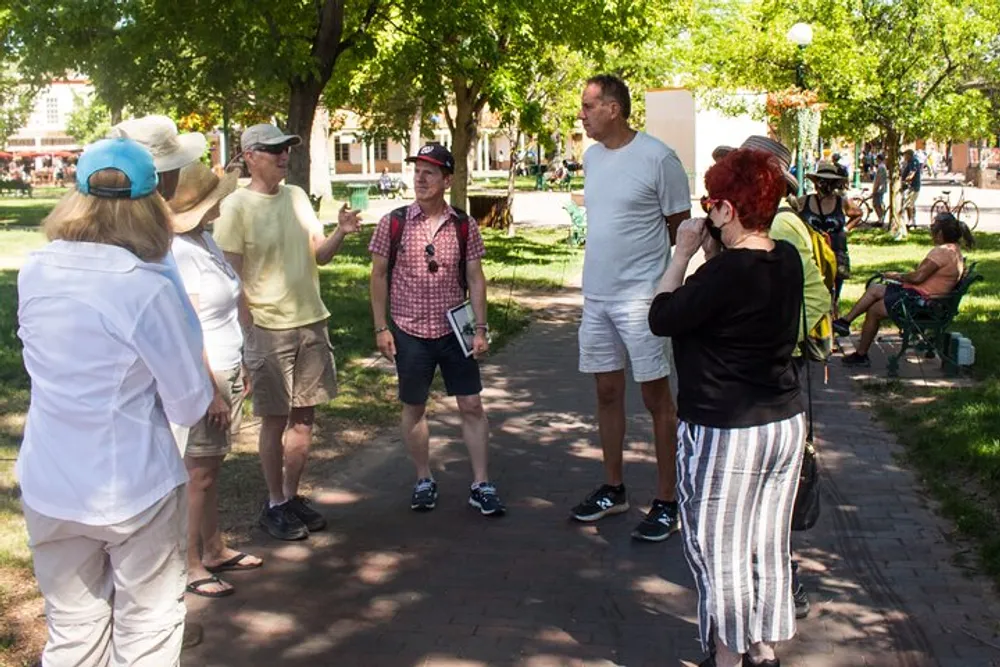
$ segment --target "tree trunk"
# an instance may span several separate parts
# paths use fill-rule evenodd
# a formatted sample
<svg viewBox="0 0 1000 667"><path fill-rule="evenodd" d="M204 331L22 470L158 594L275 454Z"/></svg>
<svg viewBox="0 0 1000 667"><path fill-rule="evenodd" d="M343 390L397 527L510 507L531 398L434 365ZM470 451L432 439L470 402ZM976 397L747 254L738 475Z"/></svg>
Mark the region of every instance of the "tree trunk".
<svg viewBox="0 0 1000 667"><path fill-rule="evenodd" d="M450 200L452 206L467 210L467 195L470 172L468 161L469 153L478 136L478 127L481 105L477 104L475 91L471 90L463 81L457 81L454 86L456 109L451 151L455 160L455 171L452 181Z"/></svg>
<svg viewBox="0 0 1000 667"><path fill-rule="evenodd" d="M515 231L513 217L513 209L516 179L516 161L513 157L513 154L520 142L522 133L519 128L510 143L510 155L508 171L507 188L507 209L509 213L508 236L511 237L515 235Z"/></svg>
<svg viewBox="0 0 1000 667"><path fill-rule="evenodd" d="M110 109L111 121L111 125L113 126L117 125L122 122L122 117L123 109L121 105L115 105Z"/></svg>
<svg viewBox="0 0 1000 667"><path fill-rule="evenodd" d="M290 88L290 98L287 128L283 128L286 133L301 136L302 143L290 152L286 180L288 184L301 187L309 193L311 159L310 155L311 135L313 120L323 86L314 76L306 79L298 79L292 82Z"/></svg>
<svg viewBox="0 0 1000 667"><path fill-rule="evenodd" d="M902 213L896 205L897 199L897 193L900 189L897 174L899 151L901 144L901 137L893 126L884 128L886 138L889 197L888 207L889 221L888 229L895 236L901 239L906 237L907 233L906 225L902 218Z"/></svg>
<svg viewBox="0 0 1000 667"><path fill-rule="evenodd" d="M422 128L423 106L423 101L419 99L410 128L409 143L409 155L416 155L420 148L422 143Z"/></svg>

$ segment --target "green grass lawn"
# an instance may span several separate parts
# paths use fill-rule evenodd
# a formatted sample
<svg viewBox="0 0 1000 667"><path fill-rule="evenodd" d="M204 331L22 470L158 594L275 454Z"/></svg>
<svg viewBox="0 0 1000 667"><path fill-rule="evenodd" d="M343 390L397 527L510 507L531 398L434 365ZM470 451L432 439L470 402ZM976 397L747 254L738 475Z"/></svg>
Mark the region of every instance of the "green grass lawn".
<svg viewBox="0 0 1000 667"><path fill-rule="evenodd" d="M367 433L395 422L398 417L394 375L377 361L368 290L370 258L366 247L374 228L368 226L359 234L349 237L337 258L320 272L322 297L332 313L329 328L338 368L340 392L336 400L321 408L320 429L336 437L348 431ZM16 270L0 270L0 665L32 664L41 622L35 615L26 623L13 617L9 609L23 609L37 594L30 582L30 561L13 470L22 434L23 418L28 402L28 379L22 365L20 342L16 334ZM493 350L497 350L530 323L530 312L515 298L520 290L558 289L581 268L583 250L568 247L564 229L523 229L514 237L489 229L483 231L488 253L483 266L489 282L489 319L494 339ZM252 526L259 488L263 488L254 446L235 447L220 481L222 522L227 528ZM45 243L39 230L0 230L0 261L10 252L9 267L30 250ZM318 443L313 473L329 463L333 454ZM21 216L35 216L34 209L21 208Z"/></svg>
<svg viewBox="0 0 1000 667"><path fill-rule="evenodd" d="M976 349L976 361L973 370L978 385L970 388L940 389L904 388L895 383L872 388L878 414L895 432L906 446L908 459L922 475L927 485L941 502L944 511L965 534L978 540L983 567L1000 583L1000 234L976 234L977 248L966 254L967 261L975 261L985 281L975 284L964 300L952 329L970 337ZM845 302L849 304L863 293L865 279L877 271L914 268L932 247L927 232L917 232L905 243L894 243L884 233L867 231L851 237L851 254L854 277L845 289Z"/></svg>

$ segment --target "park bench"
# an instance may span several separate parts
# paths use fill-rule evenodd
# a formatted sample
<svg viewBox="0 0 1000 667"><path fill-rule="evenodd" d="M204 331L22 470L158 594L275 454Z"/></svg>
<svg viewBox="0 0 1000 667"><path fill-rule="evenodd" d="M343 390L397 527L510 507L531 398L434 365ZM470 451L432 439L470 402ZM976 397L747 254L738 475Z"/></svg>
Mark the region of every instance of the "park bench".
<svg viewBox="0 0 1000 667"><path fill-rule="evenodd" d="M4 193L6 194L13 193L29 197L33 197L33 189L31 184L22 180L16 179L0 179L0 193Z"/></svg>
<svg viewBox="0 0 1000 667"><path fill-rule="evenodd" d="M949 327L958 313L961 301L974 283L983 280L983 276L976 272L976 262L967 265L965 272L953 291L946 295L935 297L926 297L914 295L908 293L896 302L888 312L889 318L900 328L901 342L898 352L887 359L887 370L890 377L898 376L900 361L913 341L917 350L922 350L930 357L937 355L944 360L949 353ZM868 281L866 287L875 282L887 282L881 274L877 274Z"/></svg>
<svg viewBox="0 0 1000 667"><path fill-rule="evenodd" d="M572 246L582 246L586 243L587 229L586 212L574 202L570 202L563 205L563 209L570 215L571 225L568 242Z"/></svg>

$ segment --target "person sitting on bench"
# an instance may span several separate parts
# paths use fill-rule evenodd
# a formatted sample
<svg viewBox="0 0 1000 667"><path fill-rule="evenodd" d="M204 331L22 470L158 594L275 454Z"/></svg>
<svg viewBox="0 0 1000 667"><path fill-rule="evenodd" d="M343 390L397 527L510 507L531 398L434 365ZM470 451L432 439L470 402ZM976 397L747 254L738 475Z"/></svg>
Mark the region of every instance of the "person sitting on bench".
<svg viewBox="0 0 1000 667"><path fill-rule="evenodd" d="M886 272L881 275L889 283L873 283L845 317L834 320L833 329L839 335L845 336L850 335L850 323L864 312L865 316L860 340L854 353L843 357L842 361L845 365L866 366L870 364L868 351L878 332L880 322L888 317L894 305L908 296L928 298L944 296L954 289L962 277L965 266L960 246L963 242L968 249L975 243L970 229L950 213L941 213L936 218L931 228L932 239L935 245L916 269L908 273Z"/></svg>

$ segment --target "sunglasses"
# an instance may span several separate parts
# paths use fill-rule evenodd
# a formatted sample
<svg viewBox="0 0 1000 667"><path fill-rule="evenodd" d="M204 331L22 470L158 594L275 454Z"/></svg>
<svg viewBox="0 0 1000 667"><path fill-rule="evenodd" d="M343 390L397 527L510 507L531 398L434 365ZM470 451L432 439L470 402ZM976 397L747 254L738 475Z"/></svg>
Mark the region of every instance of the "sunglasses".
<svg viewBox="0 0 1000 667"><path fill-rule="evenodd" d="M432 243L425 246L425 251L428 261L428 272L434 274L439 270L439 265L435 258L435 247Z"/></svg>
<svg viewBox="0 0 1000 667"><path fill-rule="evenodd" d="M711 198L707 195L703 195L700 200L701 207L705 214L708 214L721 203L726 200L721 199L717 199Z"/></svg>
<svg viewBox="0 0 1000 667"><path fill-rule="evenodd" d="M273 155L280 155L290 151L290 146L286 144L282 145L264 145L260 144L252 148L253 151L267 153Z"/></svg>

